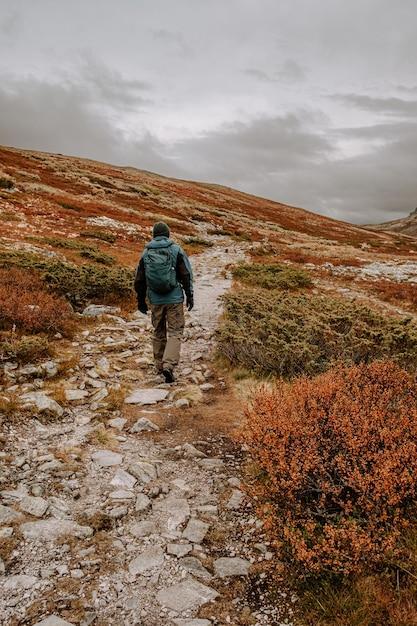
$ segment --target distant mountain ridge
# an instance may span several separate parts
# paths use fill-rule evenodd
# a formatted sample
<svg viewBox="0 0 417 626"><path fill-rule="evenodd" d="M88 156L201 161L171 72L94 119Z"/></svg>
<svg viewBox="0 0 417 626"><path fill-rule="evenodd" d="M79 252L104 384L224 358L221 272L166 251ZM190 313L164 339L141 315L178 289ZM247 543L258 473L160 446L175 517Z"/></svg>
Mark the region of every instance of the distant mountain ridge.
<svg viewBox="0 0 417 626"><path fill-rule="evenodd" d="M376 225L370 225L366 227L375 230L380 230L392 232L405 234L413 237L417 237L417 208L415 208L407 217L401 218Z"/></svg>

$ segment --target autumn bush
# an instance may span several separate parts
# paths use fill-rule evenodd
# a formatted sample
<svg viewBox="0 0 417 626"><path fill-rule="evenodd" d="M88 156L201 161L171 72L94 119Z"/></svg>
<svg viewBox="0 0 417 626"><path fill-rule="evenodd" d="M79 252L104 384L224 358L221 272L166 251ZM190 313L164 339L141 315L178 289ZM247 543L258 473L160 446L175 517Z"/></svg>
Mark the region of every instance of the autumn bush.
<svg viewBox="0 0 417 626"><path fill-rule="evenodd" d="M280 264L241 263L232 269L233 276L243 283L267 289L279 289L290 290L310 286L312 283L310 276L304 271Z"/></svg>
<svg viewBox="0 0 417 626"><path fill-rule="evenodd" d="M74 307L81 307L88 301L92 299L96 301L118 301L131 297L133 286L133 270L124 266L102 267L91 264L78 265L55 258L45 258L29 252L21 251L0 250L0 268L18 268L37 272L43 282L51 292L64 296Z"/></svg>
<svg viewBox="0 0 417 626"><path fill-rule="evenodd" d="M388 358L413 371L417 370L417 323L411 320L385 316L357 303L347 300L319 295L275 292L262 289L243 289L236 293L227 294L224 298L225 316L217 334L217 351L232 365L249 369L259 374L273 374L289 378L303 374L314 375L325 371L337 361L356 363Z"/></svg>
<svg viewBox="0 0 417 626"><path fill-rule="evenodd" d="M342 366L311 379L300 378L291 383L280 382L272 390L262 387L255 395L246 412L247 421L241 435L256 466L255 477L249 489L256 497L259 511L273 540L284 558L302 578L329 573L346 575L377 567L383 563L394 563L400 556L400 537L416 510L417 482L417 388L415 378L393 362L382 361L350 367Z"/></svg>
<svg viewBox="0 0 417 626"><path fill-rule="evenodd" d="M21 363L31 362L52 356L52 349L46 337L37 335L33 336L20 336L10 333L1 333L0 338L0 361L12 360Z"/></svg>
<svg viewBox="0 0 417 626"><path fill-rule="evenodd" d="M10 269L0 269L0 330L9 330L14 327L18 330L32 333L47 332L45 333L69 332L70 324L73 314L71 307L63 298L47 292L43 283L39 276L33 272L14 268Z"/></svg>

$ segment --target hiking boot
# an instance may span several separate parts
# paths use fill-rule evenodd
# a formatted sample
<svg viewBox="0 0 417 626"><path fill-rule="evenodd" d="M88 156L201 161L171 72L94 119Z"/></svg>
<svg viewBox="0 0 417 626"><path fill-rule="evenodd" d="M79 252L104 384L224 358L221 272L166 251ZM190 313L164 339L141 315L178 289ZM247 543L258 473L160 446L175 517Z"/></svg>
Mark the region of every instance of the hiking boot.
<svg viewBox="0 0 417 626"><path fill-rule="evenodd" d="M167 383L173 383L175 379L174 378L173 371L169 369L164 368L162 371L162 375L164 376L166 384Z"/></svg>

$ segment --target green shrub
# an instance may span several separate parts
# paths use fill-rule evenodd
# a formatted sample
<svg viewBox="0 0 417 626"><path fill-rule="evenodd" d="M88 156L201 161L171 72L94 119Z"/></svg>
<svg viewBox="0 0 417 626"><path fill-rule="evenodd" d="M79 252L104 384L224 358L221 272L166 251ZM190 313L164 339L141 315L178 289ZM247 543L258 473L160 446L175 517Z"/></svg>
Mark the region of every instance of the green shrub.
<svg viewBox="0 0 417 626"><path fill-rule="evenodd" d="M30 240L38 242L47 244L53 247L66 249L81 250L87 250L98 251L98 249L94 246L89 245L84 242L77 239L52 237L31 237Z"/></svg>
<svg viewBox="0 0 417 626"><path fill-rule="evenodd" d="M46 337L40 336L31 336L15 337L10 334L8 338L0 338L0 360L10 360L17 361L21 363L31 362L51 356L51 348Z"/></svg>
<svg viewBox="0 0 417 626"><path fill-rule="evenodd" d="M242 263L232 269L233 276L243 283L267 289L284 289L288 290L311 286L312 282L308 274L304 271L283 265L277 264L268 264Z"/></svg>
<svg viewBox="0 0 417 626"><path fill-rule="evenodd" d="M89 249L84 247L80 252L81 257L90 259L98 263L109 266L115 264L115 259L114 257L99 250Z"/></svg>
<svg viewBox="0 0 417 626"><path fill-rule="evenodd" d="M99 267L95 265L87 264L81 266L55 259L44 258L31 253L19 251L0 251L0 267L12 267L29 268L38 271L42 279L48 286L50 290L64 296L75 306L79 306L91 299L99 300L108 299L121 299L129 297L132 293L133 277L133 271L129 268L118 266L110 268Z"/></svg>
<svg viewBox="0 0 417 626"><path fill-rule="evenodd" d="M14 182L10 177L4 176L0 176L0 189L4 189L9 190L13 188L14 186Z"/></svg>
<svg viewBox="0 0 417 626"><path fill-rule="evenodd" d="M117 238L115 234L109 231L95 230L87 230L89 231L84 231L80 233L80 237L87 238L98 239L104 241L108 243L114 243Z"/></svg>
<svg viewBox="0 0 417 626"><path fill-rule="evenodd" d="M228 359L231 364L248 368L260 374L271 373L288 378L302 374L314 375L325 371L336 361L351 363L369 362L378 359L390 358L412 371L417 370L417 324L409 319L400 319L384 316L356 303L328 297L273 292L267 293L260 289L255 290L247 289L237 294L229 294L224 297L225 307L225 319L218 332L218 351Z"/></svg>

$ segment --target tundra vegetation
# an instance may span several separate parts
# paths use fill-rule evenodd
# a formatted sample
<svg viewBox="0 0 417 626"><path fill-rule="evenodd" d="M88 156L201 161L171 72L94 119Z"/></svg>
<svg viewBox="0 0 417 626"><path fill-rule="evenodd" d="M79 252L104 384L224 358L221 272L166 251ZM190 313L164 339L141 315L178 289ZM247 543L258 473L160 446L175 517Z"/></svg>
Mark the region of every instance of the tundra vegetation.
<svg viewBox="0 0 417 626"><path fill-rule="evenodd" d="M364 305L341 298L312 294L306 281L295 286L290 276L279 285L286 272L275 266L260 263L237 266L232 272L242 285L224 297L225 315L218 333L218 351L231 366L269 381L257 385L246 407L245 418L239 436L249 453L246 476L246 488L253 500L300 600L300 609L296 623L302 625L369 626L373 625L408 626L417 622L417 394L416 377L417 325L411 317L400 318L379 313Z"/></svg>

